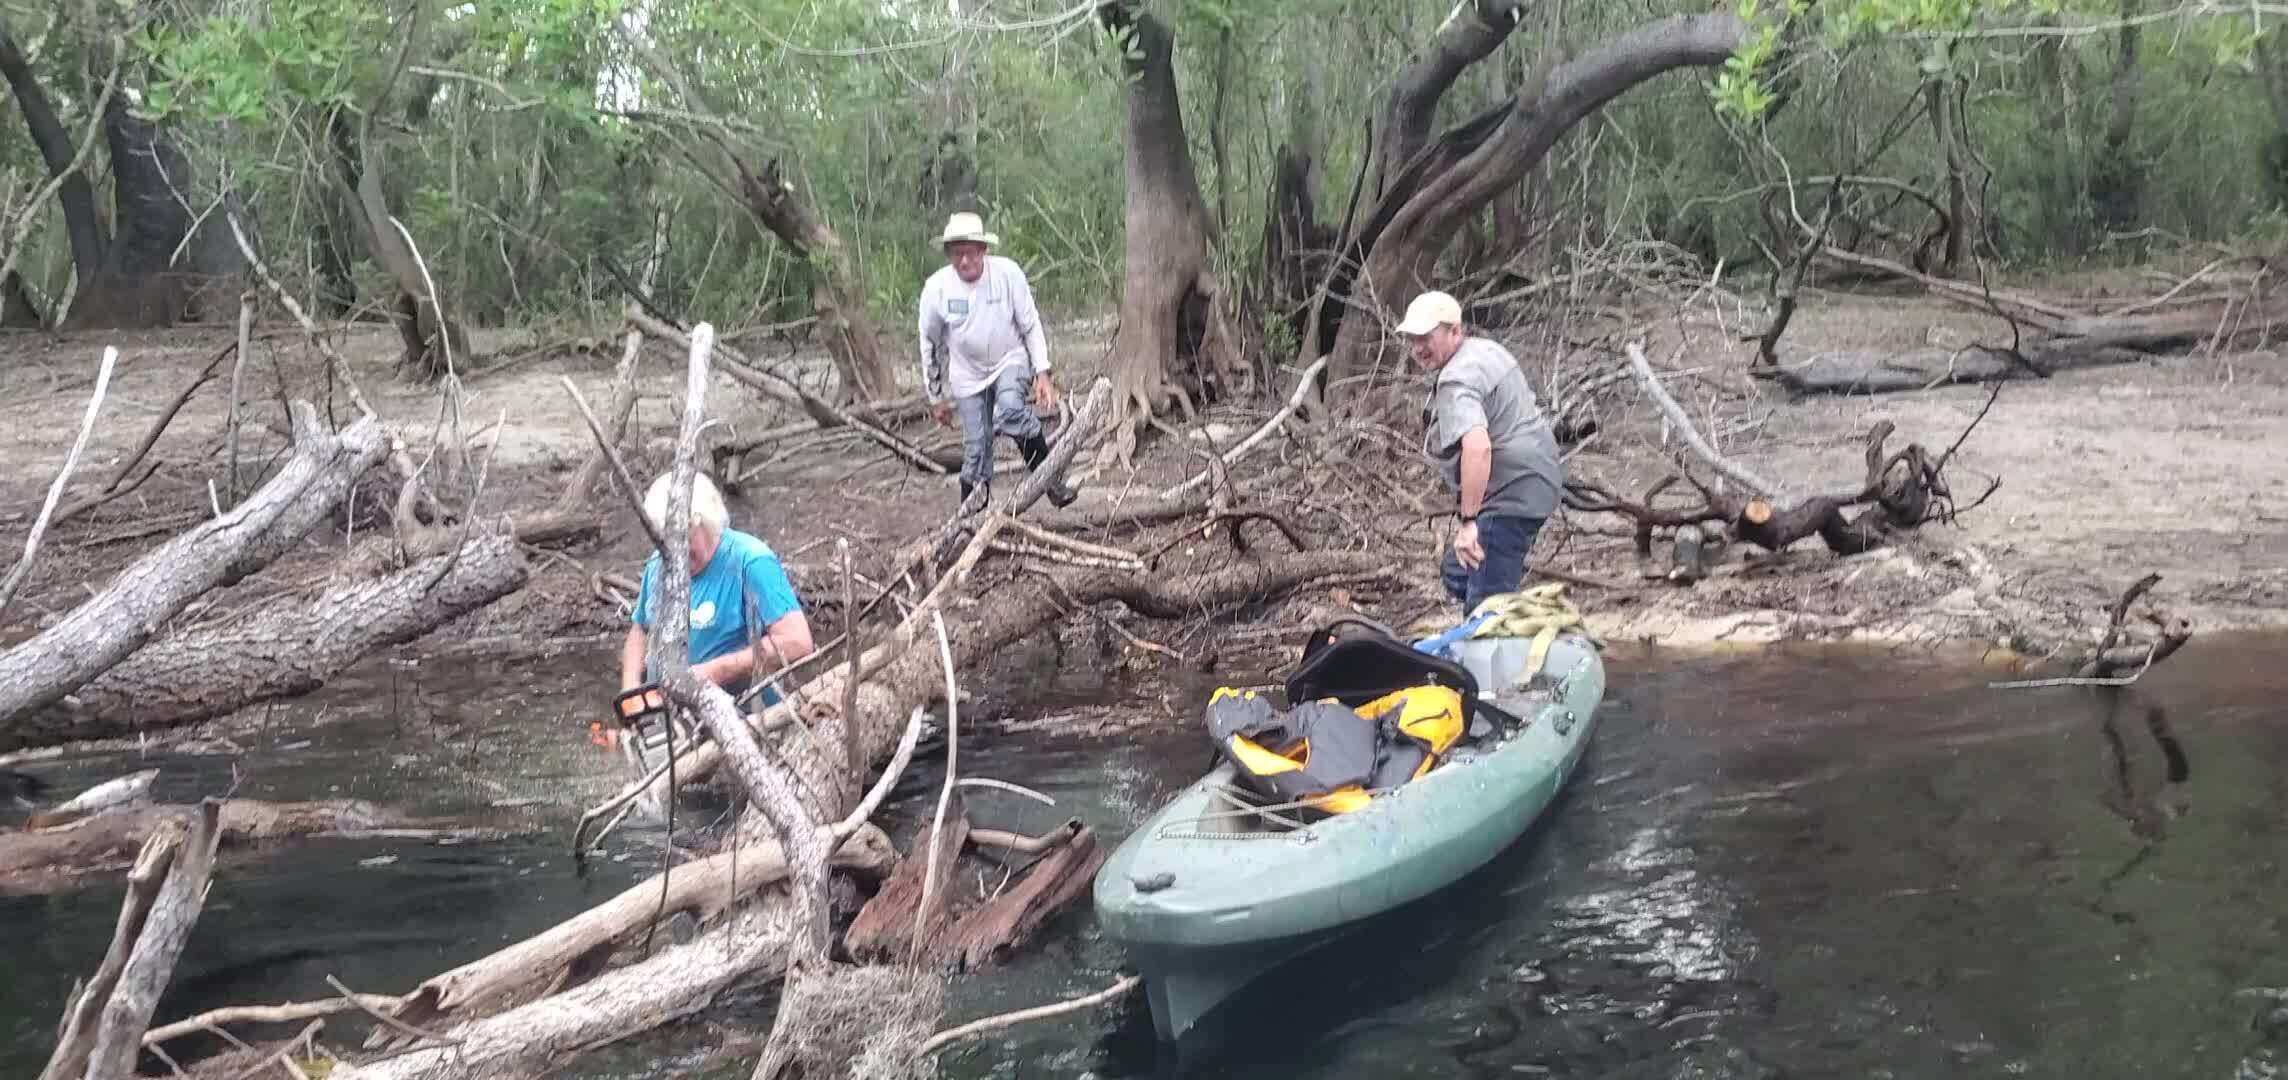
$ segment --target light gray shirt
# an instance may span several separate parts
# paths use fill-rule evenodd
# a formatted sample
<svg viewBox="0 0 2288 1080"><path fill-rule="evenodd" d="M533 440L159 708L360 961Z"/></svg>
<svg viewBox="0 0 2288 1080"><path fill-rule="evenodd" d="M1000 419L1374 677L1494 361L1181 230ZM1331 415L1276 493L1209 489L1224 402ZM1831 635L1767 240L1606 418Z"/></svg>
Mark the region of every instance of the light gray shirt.
<svg viewBox="0 0 2288 1080"><path fill-rule="evenodd" d="M951 266L942 267L927 279L919 300L918 323L924 392L931 401L971 396L991 387L1002 369L1012 364L1027 364L1034 375L1051 370L1045 334L1026 276L1012 259L988 254L982 273L976 283L964 282Z"/></svg>
<svg viewBox="0 0 2288 1080"><path fill-rule="evenodd" d="M1424 418L1426 452L1438 463L1446 485L1460 492L1461 438L1472 429L1484 428L1491 444L1491 469L1480 514L1548 518L1556 509L1563 481L1554 436L1514 356L1496 342L1476 336L1468 337L1439 372Z"/></svg>

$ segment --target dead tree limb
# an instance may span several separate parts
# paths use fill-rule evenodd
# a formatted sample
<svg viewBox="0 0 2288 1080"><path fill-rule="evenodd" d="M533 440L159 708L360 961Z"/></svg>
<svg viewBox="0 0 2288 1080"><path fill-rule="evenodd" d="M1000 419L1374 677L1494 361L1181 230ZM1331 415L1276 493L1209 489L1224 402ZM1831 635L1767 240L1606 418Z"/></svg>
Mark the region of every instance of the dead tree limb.
<svg viewBox="0 0 2288 1080"><path fill-rule="evenodd" d="M723 345L723 370L734 379L770 397L799 406L823 427L847 426L920 469L940 475L948 475L951 470L904 439L876 425L856 417L847 410L816 395L793 380ZM629 322L643 331L664 340L690 347L692 335L646 313L630 313Z"/></svg>
<svg viewBox="0 0 2288 1080"><path fill-rule="evenodd" d="M1299 374L1292 392L1282 408L1220 458L1222 466L1227 468L1264 441L1300 410L1307 399L1320 373L1324 371L1331 359L1329 355L1322 355ZM1209 482L1219 470L1211 466L1183 482L1160 492L1162 499L1174 499Z"/></svg>
<svg viewBox="0 0 2288 1080"><path fill-rule="evenodd" d="M131 1080L150 1017L201 912L220 836L221 800L208 799L190 814L170 814L152 832L137 860L113 944L97 974L75 1000L42 1080L63 1080L83 1075L93 1080Z"/></svg>
<svg viewBox="0 0 2288 1080"><path fill-rule="evenodd" d="M173 864L180 855L187 831L181 816L169 816L146 833L127 882L127 891L110 945L98 969L70 1001L61 1025L58 1044L38 1080L77 1080L84 1075L95 1044L104 1004L110 1000Z"/></svg>
<svg viewBox="0 0 2288 1080"><path fill-rule="evenodd" d="M1626 347L1626 353L1634 371L1647 392L1692 450L1721 475L1757 495L1781 495L1785 488L1730 461L1717 452L1700 434L1688 415L1662 385L1650 365L1640 344L1631 341Z"/></svg>
<svg viewBox="0 0 2288 1080"><path fill-rule="evenodd" d="M221 361L236 354L241 346L233 342L217 350L200 370L159 413L146 429L135 450L116 466L100 488L75 499L58 510L52 524L59 525L132 490L150 475L149 471L129 484L131 476L147 457L167 427L198 389L215 377ZM236 494L233 489L227 505L236 505Z"/></svg>
<svg viewBox="0 0 2288 1080"><path fill-rule="evenodd" d="M918 1053L924 1056L934 1054L957 1041L1024 1023L1090 1008L1116 1000L1130 992L1140 983L1140 976L1128 975L1119 979L1103 990L1064 1002L1007 1013L985 1018L937 1033L922 1044Z"/></svg>
<svg viewBox="0 0 2288 1080"><path fill-rule="evenodd" d="M32 566L59 499L88 442L105 397L118 354L116 347L106 346L102 354L93 390L79 429L62 465L50 486L41 508L28 533L23 553L4 581L0 581L0 619L5 619L16 594Z"/></svg>
<svg viewBox="0 0 2288 1080"><path fill-rule="evenodd" d="M55 704L147 643L167 621L208 590L235 582L269 564L300 541L333 512L357 479L386 453L386 439L377 422L365 417L338 434L323 433L313 407L298 401L290 409L295 429L295 454L275 476L244 503L170 540L121 571L104 589L37 636L9 650L0 664L0 750L25 745L17 730L33 712Z"/></svg>

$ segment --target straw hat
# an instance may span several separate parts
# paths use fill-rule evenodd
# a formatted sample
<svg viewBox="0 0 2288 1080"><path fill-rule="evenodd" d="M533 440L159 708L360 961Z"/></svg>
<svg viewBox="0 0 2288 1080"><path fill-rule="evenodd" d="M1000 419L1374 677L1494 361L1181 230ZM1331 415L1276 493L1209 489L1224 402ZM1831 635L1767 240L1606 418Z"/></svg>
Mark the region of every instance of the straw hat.
<svg viewBox="0 0 2288 1080"><path fill-rule="evenodd" d="M985 230L981 218L976 213L958 212L950 216L938 241L940 245L963 241L979 242L989 246L998 245L998 236Z"/></svg>

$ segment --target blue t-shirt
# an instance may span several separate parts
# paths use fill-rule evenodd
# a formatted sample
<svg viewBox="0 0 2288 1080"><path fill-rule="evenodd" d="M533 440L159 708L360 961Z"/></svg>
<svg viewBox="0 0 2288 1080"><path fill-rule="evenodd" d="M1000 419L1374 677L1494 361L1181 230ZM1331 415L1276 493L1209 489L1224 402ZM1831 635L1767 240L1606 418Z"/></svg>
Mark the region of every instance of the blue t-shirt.
<svg viewBox="0 0 2288 1080"><path fill-rule="evenodd" d="M752 604L755 626L765 629L784 616L800 610L800 601L776 554L763 540L730 528L723 531L714 555L691 582L691 610L688 649L689 663L699 664L747 646L747 623L741 604ZM649 632L652 626L652 595L663 566L656 551L645 562L632 621ZM724 688L736 697L747 689L748 680L739 680ZM767 687L760 696L765 705L779 703L779 694Z"/></svg>

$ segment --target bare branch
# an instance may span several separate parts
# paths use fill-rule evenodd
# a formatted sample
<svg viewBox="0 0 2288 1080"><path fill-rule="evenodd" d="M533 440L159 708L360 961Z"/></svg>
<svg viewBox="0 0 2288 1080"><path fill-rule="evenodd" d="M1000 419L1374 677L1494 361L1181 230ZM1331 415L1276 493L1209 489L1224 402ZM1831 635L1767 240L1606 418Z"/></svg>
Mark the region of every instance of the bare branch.
<svg viewBox="0 0 2288 1080"><path fill-rule="evenodd" d="M103 402L118 355L116 347L106 346L102 355L93 391L77 435L60 470L51 485L39 513L27 537L23 554L0 587L0 616L4 616L33 564L57 503L86 446Z"/></svg>

